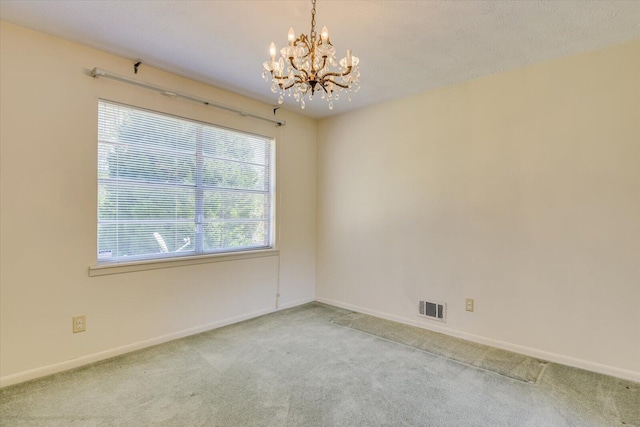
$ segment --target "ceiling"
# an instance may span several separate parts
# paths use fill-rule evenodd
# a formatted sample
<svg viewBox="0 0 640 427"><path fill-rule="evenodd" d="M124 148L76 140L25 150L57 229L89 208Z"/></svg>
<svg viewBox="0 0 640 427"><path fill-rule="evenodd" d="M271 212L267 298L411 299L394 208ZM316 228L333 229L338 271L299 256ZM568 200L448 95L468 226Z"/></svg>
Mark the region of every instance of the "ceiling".
<svg viewBox="0 0 640 427"><path fill-rule="evenodd" d="M640 1L451 1L391 1L371 0L349 1L318 0L316 18L318 30L326 25L340 58L349 47L360 60L362 89L348 102L344 97L329 111L326 101L316 98L300 113L317 118L326 117L388 100L407 96L455 83L527 65L640 38ZM309 0L285 1L189 1L75 0L27 1L1 0L0 19L133 59L140 59L147 64L276 105L277 96L270 92L270 84L261 79L262 62L268 59L268 48L271 40L281 47L286 41L289 27L308 34L310 28L311 4ZM293 98L286 98L284 108L300 110Z"/></svg>

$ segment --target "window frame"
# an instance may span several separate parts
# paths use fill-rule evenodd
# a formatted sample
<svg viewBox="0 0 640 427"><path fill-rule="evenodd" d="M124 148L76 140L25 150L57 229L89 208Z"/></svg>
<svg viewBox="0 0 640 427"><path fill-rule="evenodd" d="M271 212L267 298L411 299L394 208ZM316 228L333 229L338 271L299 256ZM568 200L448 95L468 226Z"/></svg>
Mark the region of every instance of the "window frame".
<svg viewBox="0 0 640 427"><path fill-rule="evenodd" d="M194 250L185 252L163 252L112 259L99 257L99 249L98 229L100 222L99 215L99 200L96 200L96 263L88 268L91 276L195 264L279 255L276 236L277 217L276 206L277 195L276 191L277 173L276 153L277 141L275 136L270 136L183 116L102 98L98 98L96 119L96 130L101 103L105 103L191 123L202 126L214 128L219 131L224 131L251 136L265 141L268 152L266 154L267 160L264 166L268 168L268 188L264 190L221 189L222 191L256 193L269 197L269 213L265 221L266 245L223 249L219 250L204 250L204 236L203 226L207 223L204 214L204 192L213 190L217 187L206 186L203 182L203 160L206 156L203 149L204 143L201 137L196 139L195 164L195 180L193 186L189 185L194 191ZM244 162L240 160L230 160L235 163L252 164L254 162ZM101 181L98 169L97 182L98 192ZM100 143L99 132L96 132L97 148ZM175 183L176 188L186 185ZM99 151L95 162L99 163ZM142 186L148 183L141 181Z"/></svg>

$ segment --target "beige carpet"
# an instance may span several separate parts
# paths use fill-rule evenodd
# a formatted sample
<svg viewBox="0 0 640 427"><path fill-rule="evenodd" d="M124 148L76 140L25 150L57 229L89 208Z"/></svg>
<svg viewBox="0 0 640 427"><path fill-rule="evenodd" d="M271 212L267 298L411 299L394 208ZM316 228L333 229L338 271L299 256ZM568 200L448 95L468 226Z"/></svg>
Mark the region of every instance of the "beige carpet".
<svg viewBox="0 0 640 427"><path fill-rule="evenodd" d="M640 384L549 363L540 373L538 361L506 352L497 353L443 337L428 337L413 329L322 304L312 303L125 355L106 361L49 377L2 389L0 393L0 426L397 426L605 426L640 425ZM539 372L536 382L528 382Z"/></svg>

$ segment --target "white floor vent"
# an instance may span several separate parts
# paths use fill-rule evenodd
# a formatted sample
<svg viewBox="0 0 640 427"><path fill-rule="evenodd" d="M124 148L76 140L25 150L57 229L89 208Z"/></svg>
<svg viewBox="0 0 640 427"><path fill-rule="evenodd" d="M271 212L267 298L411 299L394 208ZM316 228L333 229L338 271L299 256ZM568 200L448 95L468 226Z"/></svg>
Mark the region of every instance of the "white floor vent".
<svg viewBox="0 0 640 427"><path fill-rule="evenodd" d="M419 303L419 316L428 318L434 320L445 322L446 320L446 303L443 303L434 301L420 300Z"/></svg>

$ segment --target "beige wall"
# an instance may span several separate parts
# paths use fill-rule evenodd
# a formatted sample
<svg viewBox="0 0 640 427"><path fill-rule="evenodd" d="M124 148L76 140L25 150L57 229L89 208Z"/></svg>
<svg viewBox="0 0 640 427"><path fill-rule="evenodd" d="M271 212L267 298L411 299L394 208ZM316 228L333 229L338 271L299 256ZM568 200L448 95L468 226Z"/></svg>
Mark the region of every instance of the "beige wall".
<svg viewBox="0 0 640 427"><path fill-rule="evenodd" d="M503 73L323 120L318 127L318 231L316 295L317 299L588 369L640 380L640 106L640 40L619 46ZM448 303L447 324L416 318L418 300L428 298ZM464 312L464 298L475 298L476 312Z"/></svg>
<svg viewBox="0 0 640 427"><path fill-rule="evenodd" d="M109 80L87 78L86 71L95 66L132 77L132 61L1 22L0 32L0 382L9 384L274 310L279 277L280 308L311 300L315 290L320 300L549 359L640 381L640 344L636 338L640 323L640 103L640 41L489 77L358 111L319 122L280 110L278 114L288 122L282 129ZM96 99L103 98L277 137L280 256L214 263L89 278L88 267L96 263ZM271 106L145 66L136 78L270 116ZM415 317L416 302L423 297L448 302L449 320L443 325ZM71 334L71 315L87 314L88 332ZM464 297L476 298L476 312L464 312ZM318 204L316 212L316 164L318 184Z"/></svg>
<svg viewBox="0 0 640 427"><path fill-rule="evenodd" d="M278 113L288 124L281 128L185 101L168 98L147 90L105 79L91 79L85 72L95 66L134 78L132 61L2 22L0 26L1 214L0 375L5 385L262 313L274 310L279 276L280 308L314 299L315 262L315 233L316 121L292 113ZM89 278L88 267L96 263L97 203L97 103L98 97L273 136L277 139L279 247L281 256L212 263ZM269 116L273 107L143 65L135 78ZM87 332L71 334L71 316L87 315Z"/></svg>

